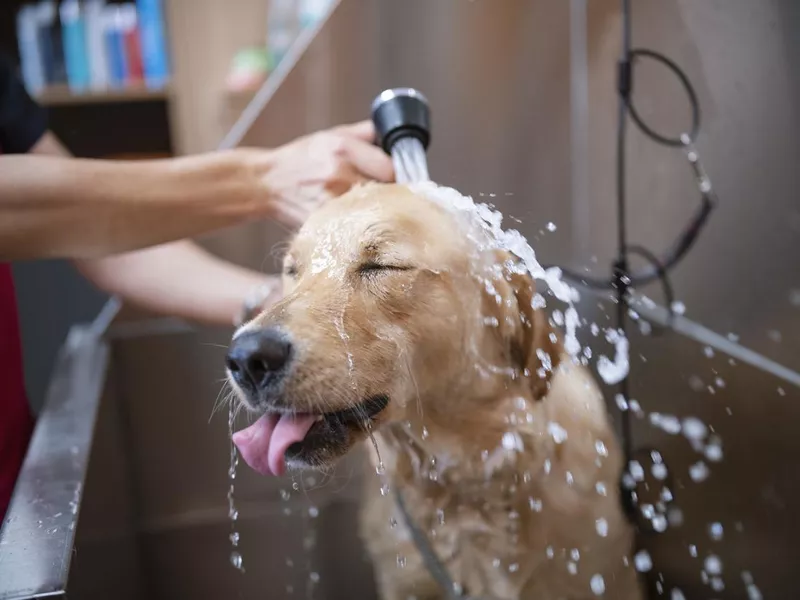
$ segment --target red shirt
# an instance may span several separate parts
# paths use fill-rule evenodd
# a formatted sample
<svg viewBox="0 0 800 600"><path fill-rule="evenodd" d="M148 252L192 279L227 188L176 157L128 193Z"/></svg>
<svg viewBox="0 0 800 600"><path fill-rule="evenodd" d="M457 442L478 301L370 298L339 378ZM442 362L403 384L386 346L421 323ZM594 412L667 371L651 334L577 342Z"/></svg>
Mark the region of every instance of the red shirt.
<svg viewBox="0 0 800 600"><path fill-rule="evenodd" d="M16 301L10 265L0 263L0 520L4 516L33 430L33 421L24 389L21 347ZM27 153L47 130L46 113L27 94L14 66L7 57L0 55L0 161L3 153Z"/></svg>
<svg viewBox="0 0 800 600"><path fill-rule="evenodd" d="M10 265L0 263L0 520L5 513L12 494L17 476L26 452L33 429L33 421L24 389L23 370L20 337L17 315L17 307Z"/></svg>

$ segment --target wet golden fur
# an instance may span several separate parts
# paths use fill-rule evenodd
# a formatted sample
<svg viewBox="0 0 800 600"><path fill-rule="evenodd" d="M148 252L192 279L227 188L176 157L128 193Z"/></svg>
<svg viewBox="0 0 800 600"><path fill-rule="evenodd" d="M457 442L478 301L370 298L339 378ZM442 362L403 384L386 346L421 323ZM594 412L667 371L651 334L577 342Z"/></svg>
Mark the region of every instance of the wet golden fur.
<svg viewBox="0 0 800 600"><path fill-rule="evenodd" d="M375 565L378 586L384 600L446 598L432 579L413 544L389 489L401 489L415 521L428 535L452 577L476 598L592 599L591 578L601 575L607 599L633 600L641 597L630 558L633 532L622 514L617 486L623 461L598 389L588 372L566 356L544 313L531 307L535 289L532 279L519 271L510 255L479 248L453 213L400 185L368 185L328 203L311 217L293 242L285 260L285 299L247 326L277 325L291 334L298 356L284 392L298 411L332 411L379 393L389 395L389 405L371 424L379 454L367 443L372 464L368 473L359 529ZM366 432L353 431L346 443L319 457L317 465L326 465L366 439Z"/></svg>

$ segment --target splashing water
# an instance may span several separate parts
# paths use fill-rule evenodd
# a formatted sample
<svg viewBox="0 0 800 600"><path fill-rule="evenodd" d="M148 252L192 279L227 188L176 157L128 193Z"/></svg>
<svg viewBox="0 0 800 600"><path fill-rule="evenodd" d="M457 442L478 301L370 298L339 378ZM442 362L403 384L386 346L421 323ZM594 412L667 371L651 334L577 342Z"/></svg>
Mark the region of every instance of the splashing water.
<svg viewBox="0 0 800 600"><path fill-rule="evenodd" d="M534 251L519 231L512 229L506 230L502 228L502 214L483 203L475 203L471 197L463 195L455 189L441 186L428 181L414 183L409 186L412 191L425 197L449 211L461 217L467 226L465 233L478 250L500 249L509 252L522 261L525 271L535 279L545 283L554 297L568 306L563 315L565 330L564 345L567 352L577 361L581 347L576 337L576 330L581 324L574 305L580 298L579 293L562 279L561 270L555 267L544 269L538 261ZM627 363L627 340L618 334L621 341L617 345L620 362ZM537 303L541 305L541 298L537 297Z"/></svg>
<svg viewBox="0 0 800 600"><path fill-rule="evenodd" d="M592 575L590 582L590 586L592 591L595 595L600 596L605 593L605 582L603 576L599 574Z"/></svg>
<svg viewBox="0 0 800 600"><path fill-rule="evenodd" d="M642 573L648 572L652 569L653 565L652 560L649 554L646 550L640 550L634 557L634 563L636 570Z"/></svg>

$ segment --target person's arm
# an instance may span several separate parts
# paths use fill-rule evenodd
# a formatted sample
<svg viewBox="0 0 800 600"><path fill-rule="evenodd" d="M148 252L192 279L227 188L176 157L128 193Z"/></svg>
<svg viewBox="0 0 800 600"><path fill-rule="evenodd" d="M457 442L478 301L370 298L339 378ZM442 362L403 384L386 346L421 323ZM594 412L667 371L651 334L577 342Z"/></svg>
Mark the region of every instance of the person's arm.
<svg viewBox="0 0 800 600"><path fill-rule="evenodd" d="M215 325L231 325L238 317L248 295L265 286L274 290L266 302L277 300L280 295L280 278L248 270L219 259L187 239L105 258L74 260L77 269L97 287L133 305L150 311ZM31 149L31 153L46 156L70 156L69 152L52 132L47 131Z"/></svg>
<svg viewBox="0 0 800 600"><path fill-rule="evenodd" d="M143 161L107 161L25 155L0 156L0 258L7 260L34 258L87 258L136 249L204 233L254 217L269 216L271 196L264 189L260 195L253 171L236 151L185 158Z"/></svg>
<svg viewBox="0 0 800 600"><path fill-rule="evenodd" d="M358 182L370 179L389 181L394 177L391 159L371 143L375 132L369 120L312 134L275 149L241 149L180 158L143 161L113 161L30 155L0 155L0 259L53 258L90 258L132 250L201 234L253 218L272 217L291 227L299 226L315 206L325 199L342 193Z"/></svg>
<svg viewBox="0 0 800 600"><path fill-rule="evenodd" d="M147 249L101 259L76 261L76 265L80 272L101 289L118 296L132 305L155 312L215 325L233 325L241 314L246 298L262 287L266 287L271 291L264 305L278 300L282 292L278 276L270 276L237 266L216 257L189 241L180 241Z"/></svg>

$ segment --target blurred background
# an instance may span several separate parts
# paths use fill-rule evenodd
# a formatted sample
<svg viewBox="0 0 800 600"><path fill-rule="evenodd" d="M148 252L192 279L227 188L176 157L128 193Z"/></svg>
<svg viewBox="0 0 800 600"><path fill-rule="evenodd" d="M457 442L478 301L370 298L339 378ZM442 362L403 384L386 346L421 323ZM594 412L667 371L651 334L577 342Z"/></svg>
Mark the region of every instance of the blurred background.
<svg viewBox="0 0 800 600"><path fill-rule="evenodd" d="M620 46L620 13L616 0L165 0L5 3L0 6L0 49L15 57L30 93L49 109L52 129L77 156L130 158L189 154L238 145L273 146L314 130L367 117L373 96L388 87L415 86L429 98L434 119L429 171L434 179L499 207L528 238L542 261L606 274L616 246L614 190L615 66ZM221 385L223 351L231 333L170 322L155 330L148 315L124 311L109 341L110 359L98 376L98 420L86 442L90 457L69 577L70 597L374 598L371 573L353 529L359 483L356 455L332 479L262 480L242 467L235 482L244 573L231 566L226 415L208 419ZM692 321L795 372L800 368L800 83L800 4L794 0L638 0L634 3L633 42L669 55L685 70L698 92L704 121L697 147L721 200L698 244L671 276L677 296ZM673 474L678 508L666 533L641 536L655 566L647 575L653 598L679 587L686 598L799 598L800 584L790 568L799 560L797 538L800 389L773 375L677 333L652 334L644 327L631 333L632 392L645 412L634 428L636 447L657 447ZM57 355L71 326L93 319L107 300L59 261L15 265L23 329L27 384L35 409L59 398ZM629 135L629 233L657 252L669 245L697 205L697 187L682 153L657 146L633 129ZM648 122L677 135L687 126L688 105L677 82L658 65L643 63L637 70L635 101ZM272 250L285 236L271 224L256 224L200 240L205 247L238 264L275 272ZM724 449L722 461L713 460L651 419L653 414L701 418ZM579 310L586 322L607 326L615 313L613 304L584 293ZM582 336L596 356L610 351L584 327ZM722 575L706 572L707 557L721 557ZM653 286L640 290L661 303L660 289Z"/></svg>
<svg viewBox="0 0 800 600"><path fill-rule="evenodd" d="M0 50L15 60L28 91L38 103L48 108L51 130L79 157L139 159L198 153L215 149L275 65L279 63L301 30L318 22L330 7L330 0L237 0L233 2L141 0L137 2L90 0L26 2L11 0L0 4ZM82 280L65 264L48 261L14 267L24 326L28 391L35 407L40 407L55 355L71 323L92 317L106 299ZM47 303L47 311L40 311L42 299L59 296L60 301Z"/></svg>

